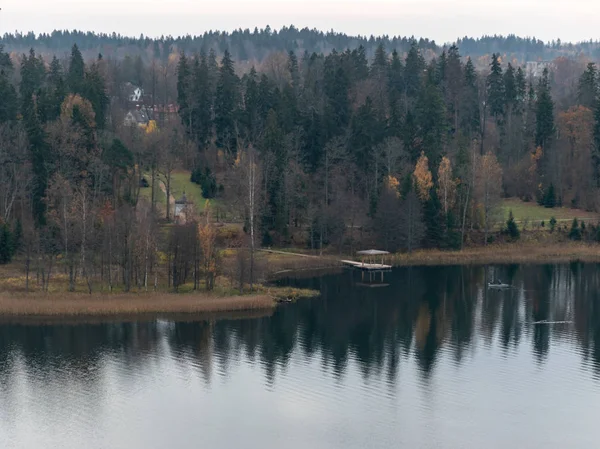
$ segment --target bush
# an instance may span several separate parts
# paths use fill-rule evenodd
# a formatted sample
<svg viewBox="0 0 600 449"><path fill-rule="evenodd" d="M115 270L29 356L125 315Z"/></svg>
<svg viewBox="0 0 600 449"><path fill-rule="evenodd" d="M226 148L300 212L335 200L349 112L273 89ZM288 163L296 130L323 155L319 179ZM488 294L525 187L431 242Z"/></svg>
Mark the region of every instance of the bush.
<svg viewBox="0 0 600 449"><path fill-rule="evenodd" d="M506 233L514 240L518 240L520 237L520 232L516 223L514 219L514 215L511 209L509 212L509 217L506 224L507 224Z"/></svg>
<svg viewBox="0 0 600 449"><path fill-rule="evenodd" d="M13 236L10 230L8 225L5 223L0 223L0 264L5 264L10 263L14 254L14 247Z"/></svg>
<svg viewBox="0 0 600 449"><path fill-rule="evenodd" d="M578 221L575 217L572 223L571 229L569 233L569 237L571 240L580 241L582 238L582 232Z"/></svg>
<svg viewBox="0 0 600 449"><path fill-rule="evenodd" d="M555 189L552 183L551 183L549 187L544 196L543 203L544 207L549 208L554 208L556 205L556 200Z"/></svg>
<svg viewBox="0 0 600 449"><path fill-rule="evenodd" d="M557 221L555 217L551 217L550 222L549 220L550 227L550 231L553 233L556 227Z"/></svg>
<svg viewBox="0 0 600 449"><path fill-rule="evenodd" d="M211 199L215 197L218 191L222 191L223 190L222 186L217 187L216 180L209 167L205 167L203 171L202 168L198 167L191 173L190 181L200 186L202 190L203 197L207 199Z"/></svg>

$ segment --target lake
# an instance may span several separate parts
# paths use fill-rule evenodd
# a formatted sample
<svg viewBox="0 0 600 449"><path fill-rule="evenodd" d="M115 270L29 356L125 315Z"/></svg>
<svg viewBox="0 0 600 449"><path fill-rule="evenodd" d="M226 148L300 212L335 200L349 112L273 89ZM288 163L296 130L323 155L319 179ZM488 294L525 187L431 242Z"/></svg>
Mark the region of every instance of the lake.
<svg viewBox="0 0 600 449"><path fill-rule="evenodd" d="M363 448L367 447L446 448L589 448L598 445L597 412L600 401L600 268L594 264L565 265L401 268L385 274L382 285L371 285L352 271L306 279L287 279L280 282L321 289L322 297L279 307L272 315L236 316L224 319L68 324L0 323L0 448L279 448ZM505 290L489 290L486 283L498 279L513 286Z"/></svg>

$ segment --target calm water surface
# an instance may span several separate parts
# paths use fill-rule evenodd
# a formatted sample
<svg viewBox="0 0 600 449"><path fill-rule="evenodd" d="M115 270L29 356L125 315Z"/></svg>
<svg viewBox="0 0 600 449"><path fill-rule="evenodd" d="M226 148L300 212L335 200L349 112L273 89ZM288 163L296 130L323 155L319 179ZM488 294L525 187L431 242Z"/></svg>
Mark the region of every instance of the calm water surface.
<svg viewBox="0 0 600 449"><path fill-rule="evenodd" d="M385 276L386 287L365 287L351 272L288 282L320 289L323 297L279 308L272 316L190 322L165 321L74 325L0 325L0 448L269 448L353 448L378 447L437 448L598 448L600 405L600 270L598 265L573 264L556 266L455 267L399 269ZM506 291L491 291L484 287L497 276L515 287Z"/></svg>

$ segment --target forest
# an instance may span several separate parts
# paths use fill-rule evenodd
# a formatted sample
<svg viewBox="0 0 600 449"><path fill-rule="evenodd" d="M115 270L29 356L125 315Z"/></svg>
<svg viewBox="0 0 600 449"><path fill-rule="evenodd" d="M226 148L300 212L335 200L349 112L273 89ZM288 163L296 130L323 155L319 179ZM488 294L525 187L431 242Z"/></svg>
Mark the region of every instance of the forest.
<svg viewBox="0 0 600 449"><path fill-rule="evenodd" d="M100 285L108 289L156 288L164 284L176 289L187 283L211 289L220 273L239 280L240 289L257 278L253 252L260 247L294 247L332 253L353 253L359 245L372 244L390 251L412 251L418 248L458 249L466 245L485 245L504 233L516 241L519 233L514 222L504 223L498 207L502 198L517 198L549 208L561 206L599 212L600 164L600 77L592 58L559 56L537 76L528 73L519 60L499 53L487 54L483 70L456 45L441 48L429 41L378 39L358 40L354 49L335 50L349 45L348 37L291 29L270 33L212 33L197 42L192 38L151 40L73 33L34 37L15 35L3 38L6 47L45 45L42 54L34 48L23 54L0 49L0 263L22 260L28 277L47 290L53 272L66 273L71 291L82 281L90 291ZM189 171L191 180L202 186L203 203L191 206L183 220L177 220L170 201L174 174ZM88 59L74 42L67 57L46 55L47 49L62 48L79 39L87 49L122 42L141 47L143 55L116 57L101 52ZM303 33L326 41L334 48L299 51L287 47ZM248 64L235 40L257 47L265 39L265 53ZM600 234L594 223L580 229L575 222L571 238L596 240ZM156 111L145 123L129 123L134 111ZM537 45L533 40L505 39L498 41L524 48ZM490 40L461 40L465 47L486 49ZM237 260L226 265L222 251L237 249ZM133 101L129 92L131 86L142 88L144 96ZM543 49L559 51L565 44L542 45Z"/></svg>

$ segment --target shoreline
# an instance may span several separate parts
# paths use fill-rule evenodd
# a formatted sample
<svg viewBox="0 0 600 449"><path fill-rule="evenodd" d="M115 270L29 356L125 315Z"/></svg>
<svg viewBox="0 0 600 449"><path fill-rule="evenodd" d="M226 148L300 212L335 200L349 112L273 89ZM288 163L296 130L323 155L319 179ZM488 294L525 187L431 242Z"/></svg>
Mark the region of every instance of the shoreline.
<svg viewBox="0 0 600 449"><path fill-rule="evenodd" d="M487 246L466 248L462 250L418 250L411 253L393 254L389 256L391 263L394 267L449 265L475 265L498 264L535 264L580 262L595 263L600 263L600 245L595 244L571 243L561 243L548 245L532 244L508 243L504 244L492 244Z"/></svg>
<svg viewBox="0 0 600 449"><path fill-rule="evenodd" d="M127 293L111 294L55 293L35 294L12 293L5 291L0 293L0 316L2 320L18 317L30 317L38 319L59 318L121 317L178 315L189 316L203 314L208 315L229 312L272 311L277 305L277 299L264 294L222 297L200 293L194 294L153 293L141 294Z"/></svg>

